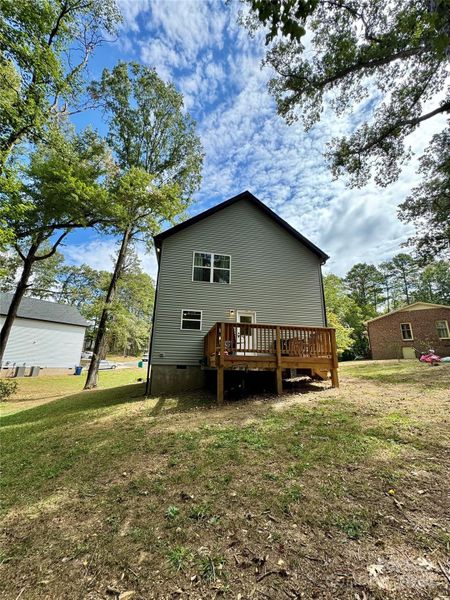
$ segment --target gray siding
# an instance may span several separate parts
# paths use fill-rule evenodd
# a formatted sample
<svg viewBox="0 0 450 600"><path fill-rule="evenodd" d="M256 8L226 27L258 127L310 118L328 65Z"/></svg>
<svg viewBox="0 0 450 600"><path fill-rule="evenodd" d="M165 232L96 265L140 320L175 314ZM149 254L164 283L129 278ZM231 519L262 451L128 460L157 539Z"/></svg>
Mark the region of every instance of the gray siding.
<svg viewBox="0 0 450 600"><path fill-rule="evenodd" d="M311 251L255 206L242 200L163 240L157 298L152 353L152 365L176 364L197 365L203 356L203 338L215 322L231 320L228 316L229 309L255 311L257 323L285 324L319 326L325 325L320 269L320 259ZM223 284L192 281L193 251L215 252L231 255L231 284ZM181 309L203 310L202 331L180 330Z"/></svg>
<svg viewBox="0 0 450 600"><path fill-rule="evenodd" d="M16 318L13 325L7 344L3 362L14 363L21 365L57 368L72 368L80 363L80 359L85 333L85 327L60 323L54 323L36 320ZM0 316L0 328L5 320Z"/></svg>

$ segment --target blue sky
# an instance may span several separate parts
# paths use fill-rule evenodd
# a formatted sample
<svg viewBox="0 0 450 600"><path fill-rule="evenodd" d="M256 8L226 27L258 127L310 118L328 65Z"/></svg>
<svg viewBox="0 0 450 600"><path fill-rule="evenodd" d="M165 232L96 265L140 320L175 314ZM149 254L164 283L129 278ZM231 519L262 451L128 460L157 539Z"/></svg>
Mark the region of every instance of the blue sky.
<svg viewBox="0 0 450 600"><path fill-rule="evenodd" d="M411 233L411 228L399 222L396 216L397 207L418 180L416 157L407 165L396 183L382 190L372 183L361 189L347 189L344 180L333 181L322 154L330 138L350 131L353 123L370 118L373 96L354 108L353 115L337 118L326 106L321 122L306 134L300 123L288 126L276 113L274 102L267 90L266 84L271 75L269 68L260 66L265 50L263 34L251 38L237 20L242 5L235 1L226 4L218 0L118 0L125 19L117 40L98 49L89 66L89 77L98 78L105 67L111 68L118 60L135 60L155 68L163 79L173 81L185 99L186 108L196 119L205 154L202 185L189 212L195 214L244 190L249 190L331 256L325 271L343 275L356 262L382 262L401 250L400 245ZM96 268L111 268L111 256L115 250L114 240L98 236L90 232L78 232L70 237L63 251L69 261L78 264L85 262ZM426 123L409 137L409 142L418 157L433 133L443 125L437 118L433 123ZM91 125L105 134L101 114L90 112L76 117L77 126ZM139 250L143 268L154 276L156 269L155 257Z"/></svg>

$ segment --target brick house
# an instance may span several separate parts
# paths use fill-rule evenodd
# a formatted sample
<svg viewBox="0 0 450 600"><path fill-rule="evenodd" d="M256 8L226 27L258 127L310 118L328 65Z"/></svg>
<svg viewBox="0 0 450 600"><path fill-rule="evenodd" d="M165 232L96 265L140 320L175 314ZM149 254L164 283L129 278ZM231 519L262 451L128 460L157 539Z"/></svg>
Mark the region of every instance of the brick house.
<svg viewBox="0 0 450 600"><path fill-rule="evenodd" d="M415 358L432 347L439 356L450 356L450 306L446 306L421 302L417 302L371 320L366 323L369 337L372 359L384 359Z"/></svg>

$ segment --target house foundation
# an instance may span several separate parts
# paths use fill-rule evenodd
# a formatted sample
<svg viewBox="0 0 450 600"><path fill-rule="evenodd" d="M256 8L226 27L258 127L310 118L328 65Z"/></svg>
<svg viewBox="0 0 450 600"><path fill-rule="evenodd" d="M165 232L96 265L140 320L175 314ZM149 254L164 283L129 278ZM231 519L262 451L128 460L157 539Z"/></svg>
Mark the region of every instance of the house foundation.
<svg viewBox="0 0 450 600"><path fill-rule="evenodd" d="M191 390L202 389L205 385L205 373L200 366L186 365L152 365L151 370L151 395L178 393Z"/></svg>

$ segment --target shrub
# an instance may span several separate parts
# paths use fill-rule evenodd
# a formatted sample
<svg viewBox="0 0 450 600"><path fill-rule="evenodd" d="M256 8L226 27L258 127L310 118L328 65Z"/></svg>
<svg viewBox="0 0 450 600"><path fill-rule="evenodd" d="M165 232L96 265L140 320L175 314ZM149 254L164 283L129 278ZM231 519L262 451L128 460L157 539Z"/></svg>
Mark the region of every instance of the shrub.
<svg viewBox="0 0 450 600"><path fill-rule="evenodd" d="M9 397L17 391L18 386L18 382L14 380L6 379L0 379L0 402L6 401Z"/></svg>

